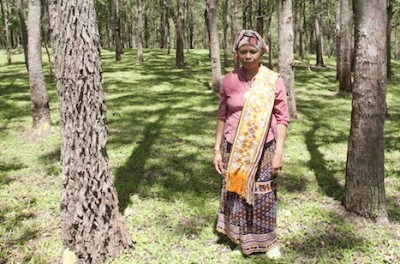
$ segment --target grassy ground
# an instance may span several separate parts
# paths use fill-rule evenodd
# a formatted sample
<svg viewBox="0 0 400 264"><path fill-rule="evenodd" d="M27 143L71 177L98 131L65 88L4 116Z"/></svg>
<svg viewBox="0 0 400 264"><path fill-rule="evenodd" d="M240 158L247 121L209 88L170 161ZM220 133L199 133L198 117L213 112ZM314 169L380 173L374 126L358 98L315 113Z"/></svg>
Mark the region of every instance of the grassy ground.
<svg viewBox="0 0 400 264"><path fill-rule="evenodd" d="M174 57L155 50L145 52L146 62L136 66L133 52L124 53L122 62L115 62L112 53L103 50L104 86L107 96L109 140L108 152L122 211L129 226L136 248L109 263L266 263L263 254L246 257L232 256L229 243L215 233L214 228L219 196L220 181L212 166L212 154L217 98L210 88L210 68L206 51L192 51L186 55L187 69L179 70L174 68ZM347 95L338 93L333 62L328 60L327 68L308 71L304 61L297 61L295 70L297 108L302 120L291 123L286 147L284 168L279 177L278 235L282 244L283 258L272 263L399 263L400 257L400 62L394 62L394 77L388 88L388 99L391 115L385 126L386 181L390 226L380 226L345 212L340 205L344 184L344 171L350 120L351 98ZM60 186L59 158L60 154L57 100L55 85L49 74L48 63L44 64L51 103L53 128L45 137L36 137L31 128L30 97L26 70L20 53L13 56L14 64L5 67L5 52L0 51L0 256L0 263L59 263L61 250L58 213Z"/></svg>

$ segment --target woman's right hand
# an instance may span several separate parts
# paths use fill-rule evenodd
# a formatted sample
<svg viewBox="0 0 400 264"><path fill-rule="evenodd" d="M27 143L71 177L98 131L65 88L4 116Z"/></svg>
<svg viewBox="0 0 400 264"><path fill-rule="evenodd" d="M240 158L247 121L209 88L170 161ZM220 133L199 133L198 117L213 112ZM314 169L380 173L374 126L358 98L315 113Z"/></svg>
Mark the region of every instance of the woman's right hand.
<svg viewBox="0 0 400 264"><path fill-rule="evenodd" d="M224 165L222 161L222 154L220 153L215 153L214 156L214 164L216 171L220 174L222 174L224 171Z"/></svg>

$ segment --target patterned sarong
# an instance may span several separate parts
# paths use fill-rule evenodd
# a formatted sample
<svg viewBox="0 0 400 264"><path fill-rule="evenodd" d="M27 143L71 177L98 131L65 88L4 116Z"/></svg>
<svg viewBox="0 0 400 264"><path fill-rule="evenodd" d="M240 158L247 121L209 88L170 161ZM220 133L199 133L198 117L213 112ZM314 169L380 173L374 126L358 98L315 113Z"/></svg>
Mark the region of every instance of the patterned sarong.
<svg viewBox="0 0 400 264"><path fill-rule="evenodd" d="M229 160L226 174L227 190L236 193L246 199L247 203L252 204L255 185L254 177L257 170L257 165L260 158L261 151L265 141L275 98L275 90L278 77L278 74L270 70L264 66L261 66L250 89L250 93L244 105L232 149L232 153Z"/></svg>

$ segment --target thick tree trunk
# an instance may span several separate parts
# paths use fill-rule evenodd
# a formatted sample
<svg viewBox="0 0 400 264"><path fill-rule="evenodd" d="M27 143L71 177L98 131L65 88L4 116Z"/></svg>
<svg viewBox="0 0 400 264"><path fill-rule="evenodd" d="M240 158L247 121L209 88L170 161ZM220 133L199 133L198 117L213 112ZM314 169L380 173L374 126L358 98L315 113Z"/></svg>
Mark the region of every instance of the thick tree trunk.
<svg viewBox="0 0 400 264"><path fill-rule="evenodd" d="M50 116L49 99L45 85L44 77L42 67L41 31L41 4L40 0L29 0L28 15L28 41L29 45L28 47L29 81L31 92L31 105L33 126L40 134L49 128L51 124Z"/></svg>
<svg viewBox="0 0 400 264"><path fill-rule="evenodd" d="M143 51L142 39L143 17L142 2L141 0L137 0L137 30L136 37L137 57L137 63L141 64L144 60Z"/></svg>
<svg viewBox="0 0 400 264"><path fill-rule="evenodd" d="M323 42L322 15L322 9L321 0L314 0L315 16L315 28L316 48L316 66L320 66L320 67L324 66L323 55Z"/></svg>
<svg viewBox="0 0 400 264"><path fill-rule="evenodd" d="M25 19L25 15L23 3L23 0L19 0L18 3L18 13L21 25L21 29L23 46L25 62L25 67L26 65L27 70L29 70L28 61L28 36L26 24Z"/></svg>
<svg viewBox="0 0 400 264"><path fill-rule="evenodd" d="M7 65L11 65L12 64L11 53L11 37L10 30L8 26L9 17L9 13L7 0L0 0L1 7L2 11L2 16L3 20L4 28L6 39L6 47L7 61Z"/></svg>
<svg viewBox="0 0 400 264"><path fill-rule="evenodd" d="M216 0L209 0L209 14L210 36L211 57L212 77L212 86L215 91L219 91L221 83L221 69L220 56L219 41L217 23L217 16L218 16Z"/></svg>
<svg viewBox="0 0 400 264"><path fill-rule="evenodd" d="M107 142L106 111L105 97L102 85L102 74L100 54L100 43L93 0L75 0L63 1L53 0L51 16L53 21L55 68L59 101L61 137L62 188L61 195L61 232L63 247L75 253L81 263L103 263L107 258L119 255L123 249L132 248L132 242L126 225L119 211L117 194L113 184L106 148Z"/></svg>
<svg viewBox="0 0 400 264"><path fill-rule="evenodd" d="M369 218L374 218L378 221L387 222L387 217L384 178L384 139L383 134L385 115L385 103L387 78L386 74L387 52L386 38L387 22L386 0L369 1L353 0L353 6L355 14L356 40L356 50L355 81L353 91L351 123L346 170L345 197L344 204L347 210Z"/></svg>
<svg viewBox="0 0 400 264"><path fill-rule="evenodd" d="M350 5L349 0L339 0L340 4L340 31L339 38L340 42L339 49L339 59L337 62L339 65L339 90L346 92L351 92L352 90L351 62L351 46L352 42L351 35L351 27L348 26L353 24L351 20L352 16L350 9Z"/></svg>
<svg viewBox="0 0 400 264"><path fill-rule="evenodd" d="M160 10L161 14L160 21L160 48L164 49L167 48L168 43L167 42L167 37L168 39L167 32L167 26L168 22L167 11L167 1L165 0L160 0Z"/></svg>
<svg viewBox="0 0 400 264"><path fill-rule="evenodd" d="M279 0L278 14L279 20L278 34L279 36L279 71L282 77L287 91L288 97L289 113L291 119L298 119L298 115L296 105L295 94L293 65L294 65L293 42L292 8L292 0Z"/></svg>
<svg viewBox="0 0 400 264"><path fill-rule="evenodd" d="M179 68L184 68L185 64L184 59L184 27L185 7L185 0L177 0L177 4L178 10L176 25L176 67Z"/></svg>
<svg viewBox="0 0 400 264"><path fill-rule="evenodd" d="M228 15L228 0L224 0L223 5L222 23L223 29L223 39L222 44L224 51L224 64L223 62L224 67L228 67L228 56L227 41L227 37L228 23L227 19Z"/></svg>
<svg viewBox="0 0 400 264"><path fill-rule="evenodd" d="M115 48L115 57L117 61L120 61L121 59L122 49L121 32L121 28L120 9L120 4L119 0L113 0L114 2L114 22Z"/></svg>

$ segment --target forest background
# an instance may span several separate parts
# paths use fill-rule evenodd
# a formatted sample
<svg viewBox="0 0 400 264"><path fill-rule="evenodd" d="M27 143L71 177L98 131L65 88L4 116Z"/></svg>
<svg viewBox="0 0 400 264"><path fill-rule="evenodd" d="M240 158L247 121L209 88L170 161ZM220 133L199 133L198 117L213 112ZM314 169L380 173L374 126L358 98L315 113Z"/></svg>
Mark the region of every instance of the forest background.
<svg viewBox="0 0 400 264"><path fill-rule="evenodd" d="M263 256L257 255L246 258L229 255L231 244L214 233L215 216L218 206L219 178L212 169L212 153L217 95L213 88L210 57L210 46L207 2L198 1L95 1L102 52L104 90L107 95L108 154L121 209L134 242L134 249L113 260L112 263L264 263ZM400 74L398 33L399 27L399 1L388 1L390 57L387 101L389 112L385 124L385 183L389 223L382 226L348 212L340 205L344 194L347 147L350 127L351 94L340 90L337 74L337 1L295 1L293 7L295 91L299 120L292 122L286 146L285 163L279 182L278 232L285 257L277 263L393 263L400 261L400 239L399 119ZM54 72L48 2L42 1L41 23L44 78L50 100L51 128L40 135L32 127L31 98L24 54L24 23L28 8L27 1L2 1L2 32L9 31L1 37L0 72L1 140L0 171L0 222L0 263L59 263L62 252L59 215L61 177L59 124L60 116ZM278 70L278 13L275 1L219 1L218 20L223 74L234 68L231 51L232 34L232 3L237 2L237 18L243 28L261 29L270 46L271 53L264 57L265 65ZM185 3L184 54L183 63L177 61L175 24L179 2ZM321 33L323 54L318 47L316 23Z"/></svg>

